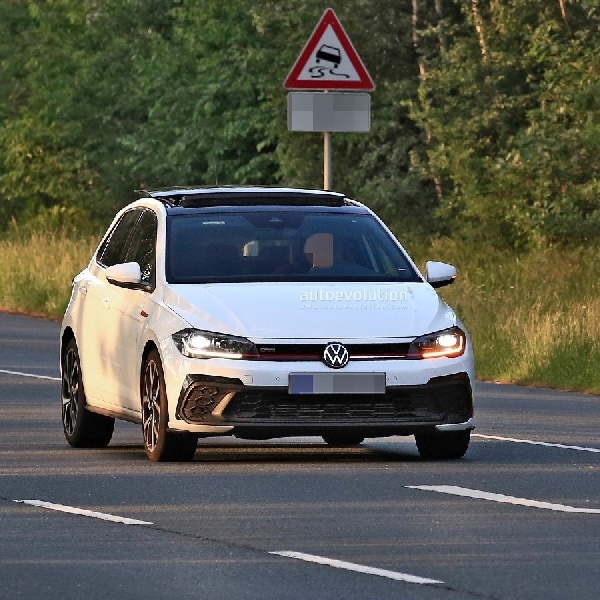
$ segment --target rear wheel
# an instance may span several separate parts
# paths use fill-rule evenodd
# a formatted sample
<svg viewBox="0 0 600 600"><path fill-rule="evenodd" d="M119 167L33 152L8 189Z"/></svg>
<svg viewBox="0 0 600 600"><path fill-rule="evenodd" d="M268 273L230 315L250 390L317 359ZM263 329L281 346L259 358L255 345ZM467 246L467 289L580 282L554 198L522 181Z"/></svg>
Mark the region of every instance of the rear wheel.
<svg viewBox="0 0 600 600"><path fill-rule="evenodd" d="M152 350L145 361L141 381L142 417L142 422L144 445L148 458L154 462L177 461L190 461L195 454L197 443L197 436L192 434L168 432L168 406L162 364L157 350Z"/></svg>
<svg viewBox="0 0 600 600"><path fill-rule="evenodd" d="M334 433L332 434L327 434L322 436L324 441L331 446L339 447L360 445L364 441L365 437L357 434L339 433Z"/></svg>
<svg viewBox="0 0 600 600"><path fill-rule="evenodd" d="M421 457L425 459L458 459L463 457L467 450L470 442L470 429L464 431L442 432L437 432L415 434L416 445Z"/></svg>
<svg viewBox="0 0 600 600"><path fill-rule="evenodd" d="M107 446L111 439L114 428L114 418L108 417L90 412L86 408L86 402L81 371L81 364L75 339L71 339L66 348L62 363L61 391L62 401L62 421L64 434L67 441L71 446L76 447L98 448Z"/></svg>

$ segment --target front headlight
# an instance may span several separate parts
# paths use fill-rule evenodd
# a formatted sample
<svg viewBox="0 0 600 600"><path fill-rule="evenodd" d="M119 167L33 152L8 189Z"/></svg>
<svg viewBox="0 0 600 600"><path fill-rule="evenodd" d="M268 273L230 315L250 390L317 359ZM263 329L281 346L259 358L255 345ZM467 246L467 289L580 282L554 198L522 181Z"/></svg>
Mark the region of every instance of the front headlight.
<svg viewBox="0 0 600 600"><path fill-rule="evenodd" d="M447 357L451 358L460 356L464 353L466 346L466 334L458 327L453 327L448 329L419 337L412 342L409 351L409 356L416 358L421 358L425 359L432 358Z"/></svg>
<svg viewBox="0 0 600 600"><path fill-rule="evenodd" d="M192 329L186 329L172 335L173 340L180 352L186 356L193 358L217 358L240 359L257 355L258 353L256 346L250 341L245 338L200 330Z"/></svg>

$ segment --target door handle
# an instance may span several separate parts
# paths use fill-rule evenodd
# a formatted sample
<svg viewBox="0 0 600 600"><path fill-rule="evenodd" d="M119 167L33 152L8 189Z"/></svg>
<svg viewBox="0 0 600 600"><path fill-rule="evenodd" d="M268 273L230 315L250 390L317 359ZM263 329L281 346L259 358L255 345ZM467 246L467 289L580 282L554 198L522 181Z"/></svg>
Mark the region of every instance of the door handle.
<svg viewBox="0 0 600 600"><path fill-rule="evenodd" d="M80 284L78 288L79 292L84 296L87 295L88 289L84 284Z"/></svg>

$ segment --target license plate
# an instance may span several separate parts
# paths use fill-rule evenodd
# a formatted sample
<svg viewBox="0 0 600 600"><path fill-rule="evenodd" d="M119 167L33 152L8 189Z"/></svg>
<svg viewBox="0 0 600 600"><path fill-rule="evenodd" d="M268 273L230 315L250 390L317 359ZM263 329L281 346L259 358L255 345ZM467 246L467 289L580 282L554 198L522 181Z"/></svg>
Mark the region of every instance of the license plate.
<svg viewBox="0 0 600 600"><path fill-rule="evenodd" d="M386 373L290 373L289 378L289 384L288 388L289 394L384 394L386 390Z"/></svg>

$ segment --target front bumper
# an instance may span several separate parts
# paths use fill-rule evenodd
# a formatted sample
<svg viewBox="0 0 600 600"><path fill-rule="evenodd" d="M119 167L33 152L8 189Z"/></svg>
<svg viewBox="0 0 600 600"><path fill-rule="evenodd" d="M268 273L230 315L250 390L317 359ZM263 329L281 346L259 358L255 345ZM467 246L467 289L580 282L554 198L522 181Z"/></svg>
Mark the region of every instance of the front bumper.
<svg viewBox="0 0 600 600"><path fill-rule="evenodd" d="M379 360L351 361L344 369L332 370L321 362L228 360L224 359L195 359L182 356L170 337L161 342L161 348L169 408L169 429L207 435L233 435L255 439L300 435L322 435L339 431L359 433L365 437L396 435L409 435L426 430L464 430L473 428L473 400L474 362L470 339L463 355L456 358L439 358L427 360ZM331 371L357 373L385 373L385 394L289 394L288 387L291 373L333 373Z"/></svg>
<svg viewBox="0 0 600 600"><path fill-rule="evenodd" d="M473 429L473 406L472 391L468 374L464 372L433 378L423 385L388 386L384 394L289 394L287 387L279 386L261 387L244 385L240 379L205 375L187 375L178 398L175 414L179 429L209 433L231 433L241 438L261 439L297 435L326 435L339 430L358 432L365 437L374 437L394 435L409 435L427 429L450 430Z"/></svg>

